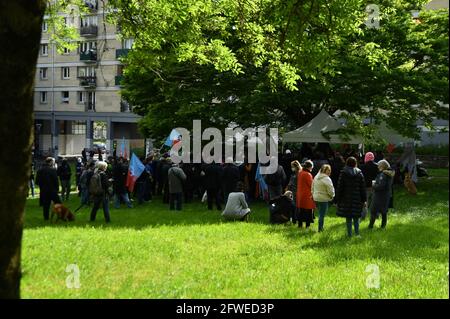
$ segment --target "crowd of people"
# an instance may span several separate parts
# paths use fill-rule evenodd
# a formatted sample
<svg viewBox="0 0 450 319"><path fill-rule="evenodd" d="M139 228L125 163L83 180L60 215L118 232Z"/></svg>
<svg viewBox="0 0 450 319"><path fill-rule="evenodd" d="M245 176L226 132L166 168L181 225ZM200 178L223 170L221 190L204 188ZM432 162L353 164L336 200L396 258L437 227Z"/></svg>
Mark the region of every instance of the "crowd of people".
<svg viewBox="0 0 450 319"><path fill-rule="evenodd" d="M300 228L309 228L318 214L318 232L324 231L325 217L330 205L337 205L337 215L346 218L348 235L359 234L359 223L370 213L369 228L372 228L378 216L382 217L381 228L387 227L387 210L392 203L392 183L395 174L389 163L380 152L376 154L369 152L360 160L357 152L350 149L341 154L332 150L329 146L320 145L314 149L306 143L297 154L287 150L279 156L279 164L275 173L261 176L259 163L221 163L199 164L185 163L177 164L172 162L168 153L162 154L155 152L141 159L145 169L136 181L131 193L127 183L128 168L129 162L126 158L114 156L96 159L92 156L88 159L85 153L77 161L75 168L75 175L80 207L91 206L90 220L94 222L98 209L102 207L107 224L111 219L109 207L111 201L116 209L123 205L133 207L132 201L140 205L152 201L154 195L158 196L171 210L182 211L184 203L189 203L196 199L204 202L207 209L221 211L224 218L232 220L248 220L253 202L259 199L268 203L270 223L294 223ZM40 188L40 203L43 208L44 219L49 219L49 209L51 202L58 203L69 199L72 173L68 161L63 158L57 166L54 158L47 158L44 164L36 173L35 182Z"/></svg>

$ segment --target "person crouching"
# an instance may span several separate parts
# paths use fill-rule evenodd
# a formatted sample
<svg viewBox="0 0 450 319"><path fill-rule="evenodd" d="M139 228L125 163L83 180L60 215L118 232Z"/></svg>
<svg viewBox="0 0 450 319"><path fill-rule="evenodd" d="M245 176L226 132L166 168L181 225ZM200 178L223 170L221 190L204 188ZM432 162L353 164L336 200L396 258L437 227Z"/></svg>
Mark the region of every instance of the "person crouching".
<svg viewBox="0 0 450 319"><path fill-rule="evenodd" d="M289 222L290 218L293 214L295 210L295 206L293 200L293 193L290 191L286 191L283 195L273 201L273 202L270 206L270 223L275 224L281 224Z"/></svg>
<svg viewBox="0 0 450 319"><path fill-rule="evenodd" d="M251 211L245 199L244 186L242 182L238 182L235 191L230 193L224 210L222 214L223 217L228 220L235 220L248 221L248 218Z"/></svg>

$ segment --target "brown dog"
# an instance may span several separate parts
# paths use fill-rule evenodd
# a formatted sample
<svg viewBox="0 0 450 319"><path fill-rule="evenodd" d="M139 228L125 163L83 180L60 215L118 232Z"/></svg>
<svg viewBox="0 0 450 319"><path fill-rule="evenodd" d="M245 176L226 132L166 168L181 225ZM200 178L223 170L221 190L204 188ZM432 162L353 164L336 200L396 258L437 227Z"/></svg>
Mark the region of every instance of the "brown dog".
<svg viewBox="0 0 450 319"><path fill-rule="evenodd" d="M56 213L57 218L56 221L60 220L60 219L64 221L74 221L75 219L75 217L73 213L67 207L62 204L54 204L51 215L51 218L50 218L53 222L53 218Z"/></svg>

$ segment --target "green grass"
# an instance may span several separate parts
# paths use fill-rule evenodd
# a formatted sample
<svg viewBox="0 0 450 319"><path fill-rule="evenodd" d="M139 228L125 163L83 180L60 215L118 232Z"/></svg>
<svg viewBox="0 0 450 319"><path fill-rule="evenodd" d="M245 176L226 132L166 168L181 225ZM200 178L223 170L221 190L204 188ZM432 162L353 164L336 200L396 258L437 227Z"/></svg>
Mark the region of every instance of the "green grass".
<svg viewBox="0 0 450 319"><path fill-rule="evenodd" d="M448 213L448 178L421 179L416 197L406 194L403 188L397 188L394 200L395 209L390 211L387 230L367 230L367 221L363 222L360 238L346 239L344 220L335 216L335 208L331 209L325 221L325 233L316 233L317 219L312 232L302 231L291 225L268 225L268 211L263 203L252 205L253 213L250 223L222 221L218 211L207 211L202 203L187 204L181 213L169 211L160 198L132 209L111 209L112 223L105 226L102 211L98 214L96 223L88 223L88 209L82 209L73 223L50 224L43 221L37 198L28 200L26 210L22 257L23 263L22 298L448 298L448 238L449 234ZM80 289L66 289L67 264L77 264L80 270ZM380 273L380 289L367 289L366 281L370 273L365 271L369 265L378 265ZM71 208L77 207L78 199L74 195L68 203Z"/></svg>

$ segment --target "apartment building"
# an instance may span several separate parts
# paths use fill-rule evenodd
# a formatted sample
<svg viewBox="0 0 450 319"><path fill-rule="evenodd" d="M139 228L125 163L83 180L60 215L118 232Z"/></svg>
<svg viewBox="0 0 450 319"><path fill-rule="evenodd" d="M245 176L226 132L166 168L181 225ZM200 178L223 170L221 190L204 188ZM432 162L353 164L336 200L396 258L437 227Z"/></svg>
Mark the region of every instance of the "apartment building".
<svg viewBox="0 0 450 319"><path fill-rule="evenodd" d="M106 23L101 0L85 0L90 12L77 17L65 17L65 22L71 24L79 29L81 39L77 49L72 51L66 50L62 53L57 53L56 47L49 39L48 23L43 19L41 45L37 65L34 100L35 128L35 149L38 154L69 155L80 154L83 148L91 148L95 142L105 142L107 150L112 151L114 141L125 141L127 148L144 147L144 139L137 130L138 115L132 113L132 107L120 96L120 84L123 66L119 58L127 54L132 47L132 39L119 40L117 26Z"/></svg>

